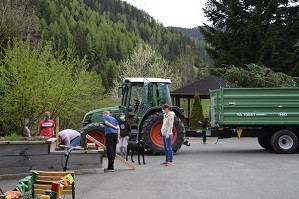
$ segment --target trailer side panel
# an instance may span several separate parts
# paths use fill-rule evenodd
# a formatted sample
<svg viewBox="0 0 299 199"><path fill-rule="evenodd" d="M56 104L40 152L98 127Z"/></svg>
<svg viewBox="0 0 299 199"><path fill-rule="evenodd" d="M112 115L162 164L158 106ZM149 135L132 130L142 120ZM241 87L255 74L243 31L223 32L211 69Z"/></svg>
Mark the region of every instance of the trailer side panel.
<svg viewBox="0 0 299 199"><path fill-rule="evenodd" d="M211 91L211 122L212 126L252 126L275 125L286 125L299 126L299 88L221 88Z"/></svg>

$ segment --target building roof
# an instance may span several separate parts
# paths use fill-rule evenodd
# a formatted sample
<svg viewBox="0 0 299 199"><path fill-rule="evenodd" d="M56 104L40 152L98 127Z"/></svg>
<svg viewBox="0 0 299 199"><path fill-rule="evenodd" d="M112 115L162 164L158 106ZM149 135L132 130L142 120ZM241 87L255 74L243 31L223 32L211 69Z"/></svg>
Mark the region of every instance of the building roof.
<svg viewBox="0 0 299 199"><path fill-rule="evenodd" d="M170 92L172 97L178 96L181 98L187 98L194 97L195 93L199 93L199 94L202 99L206 99L210 98L210 93L209 91L213 89L217 89L221 87L230 87L231 84L225 80L222 79L214 76L212 75L211 75L191 83L185 86Z"/></svg>

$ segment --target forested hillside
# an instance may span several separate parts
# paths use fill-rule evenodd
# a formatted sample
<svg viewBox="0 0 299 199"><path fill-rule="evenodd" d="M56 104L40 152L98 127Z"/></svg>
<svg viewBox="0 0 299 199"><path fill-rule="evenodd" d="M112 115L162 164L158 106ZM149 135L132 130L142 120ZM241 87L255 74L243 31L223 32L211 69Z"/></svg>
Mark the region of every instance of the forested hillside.
<svg viewBox="0 0 299 199"><path fill-rule="evenodd" d="M110 91L118 87L123 76L156 76L173 79L172 88L178 87L193 81L198 75L202 75L201 67L207 69L208 62L201 58L197 41L171 28L165 27L148 14L120 0L1 0L0 5L0 105L0 134L4 131L8 132L21 130L25 126L35 129L38 121L44 111L49 110L54 118L61 114L61 127L78 128L85 113L95 108L111 106L117 103L109 98L113 95Z"/></svg>
<svg viewBox="0 0 299 199"><path fill-rule="evenodd" d="M183 34L195 39L196 40L203 42L205 42L203 37L198 27L190 28L172 27L175 29L173 30L175 30L182 33Z"/></svg>
<svg viewBox="0 0 299 199"><path fill-rule="evenodd" d="M174 30L178 32L181 32L183 35L188 36L191 38L193 38L196 44L196 50L197 54L195 64L195 66L200 68L202 66L206 65L211 66L213 65L213 61L209 55L208 55L206 50L207 44L207 43L204 39L204 38L199 29L199 27L189 28L173 27Z"/></svg>
<svg viewBox="0 0 299 199"><path fill-rule="evenodd" d="M113 98L122 78L128 76L152 76L172 79L171 89L177 88L211 72L241 86L277 86L281 85L294 86L298 85L291 76L298 76L299 72L298 18L299 5L298 1L285 0L271 1L217 1L209 0L204 12L207 18L212 22L212 26L199 27L204 38L204 42L196 27L189 30L171 27L164 27L148 14L125 2L118 0L0 0L0 133L18 131L27 126L31 129L35 129L44 111L51 111L53 118L60 114L61 128L80 128L82 118L86 112L96 108L118 105L118 99ZM246 73L247 81L239 81Z"/></svg>
<svg viewBox="0 0 299 199"><path fill-rule="evenodd" d="M38 27L36 35L45 40L53 40L59 49L64 49L70 46L74 48L76 53L81 59L86 55L90 63L90 70L94 70L101 75L103 81L103 85L107 88L112 86L113 79L118 75L117 65L131 54L134 47L139 43L148 43L152 48L158 50L167 61L174 63L183 57L196 60L200 63L200 59L195 59L197 55L195 42L187 36L177 32L170 28L165 28L149 15L142 11L126 3L119 0L82 0L84 1L74 0L70 1L66 0L31 0L30 2L34 9ZM183 68L193 66L178 66ZM183 55L192 55L192 57Z"/></svg>

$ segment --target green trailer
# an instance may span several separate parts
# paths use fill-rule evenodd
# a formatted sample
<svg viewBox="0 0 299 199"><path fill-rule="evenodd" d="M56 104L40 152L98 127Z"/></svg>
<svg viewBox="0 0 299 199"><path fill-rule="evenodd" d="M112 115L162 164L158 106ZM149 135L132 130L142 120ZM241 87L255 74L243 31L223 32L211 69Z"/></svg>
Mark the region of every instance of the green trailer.
<svg viewBox="0 0 299 199"><path fill-rule="evenodd" d="M299 124L299 88L221 88L210 91L211 101L211 109L210 115L212 134L221 138L230 137L234 135L243 136L258 137L258 141L261 146L266 149L273 150L279 153L292 153L298 148Z"/></svg>

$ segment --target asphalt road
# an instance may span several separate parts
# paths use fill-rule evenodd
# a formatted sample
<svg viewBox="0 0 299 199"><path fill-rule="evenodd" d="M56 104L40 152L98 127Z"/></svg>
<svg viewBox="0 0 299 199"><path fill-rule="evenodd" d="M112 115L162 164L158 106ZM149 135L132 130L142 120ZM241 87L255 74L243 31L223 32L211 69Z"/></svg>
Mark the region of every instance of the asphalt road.
<svg viewBox="0 0 299 199"><path fill-rule="evenodd" d="M299 183L298 185L299 173L299 153L287 155L285 154L278 154L264 150L258 144L256 138L241 138L241 140L234 138L222 140L215 144L216 139L212 138L208 138L208 144L203 145L199 138L190 139L191 147L183 146L174 157L174 164L168 168L159 164L164 161L164 156L145 156L147 165L136 165L136 170L130 170L122 163L116 160L115 168L115 172L111 173L92 174L76 175L76 198L85 199L117 199L121 198L126 199L138 198L147 199L190 199L199 198L210 199L299 199ZM0 181L0 186L7 190L17 184L17 180ZM104 157L104 166L107 166L107 159ZM134 157L137 162L136 154Z"/></svg>

